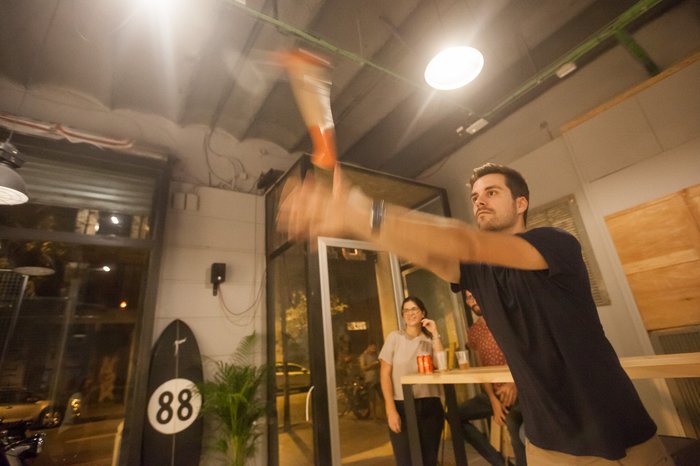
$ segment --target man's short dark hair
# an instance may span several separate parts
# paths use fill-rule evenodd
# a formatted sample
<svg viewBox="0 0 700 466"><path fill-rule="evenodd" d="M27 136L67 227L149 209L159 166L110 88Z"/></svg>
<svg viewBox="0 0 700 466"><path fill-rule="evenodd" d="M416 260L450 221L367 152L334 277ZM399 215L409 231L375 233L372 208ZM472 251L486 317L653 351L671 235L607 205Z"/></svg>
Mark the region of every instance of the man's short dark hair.
<svg viewBox="0 0 700 466"><path fill-rule="evenodd" d="M492 163L487 163L474 169L469 181L472 187L476 181L485 175L494 174L504 174L506 185L512 193L513 200L519 197L524 197L528 202L528 206L524 213L524 223L527 224L527 215L529 207L529 189L527 183L522 175L517 171L509 167L503 165Z"/></svg>

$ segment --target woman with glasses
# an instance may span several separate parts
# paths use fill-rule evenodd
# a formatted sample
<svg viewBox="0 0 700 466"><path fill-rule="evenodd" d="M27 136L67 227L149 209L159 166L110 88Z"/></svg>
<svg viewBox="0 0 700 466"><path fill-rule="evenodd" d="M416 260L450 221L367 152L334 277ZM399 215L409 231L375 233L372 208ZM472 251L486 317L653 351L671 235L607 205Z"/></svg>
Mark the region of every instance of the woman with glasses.
<svg viewBox="0 0 700 466"><path fill-rule="evenodd" d="M427 317L427 310L423 302L417 297L409 296L402 302L402 317L404 326L402 330L391 332L387 337L379 355L380 365L380 382L385 401L385 406L390 438L397 466L411 465L410 450L406 425L402 387L400 382L401 376L418 372L417 355L432 354L443 349L435 322ZM433 466L437 464L439 445L444 423L444 413L440 398L439 386L415 384L412 389L416 402L416 411L424 466Z"/></svg>

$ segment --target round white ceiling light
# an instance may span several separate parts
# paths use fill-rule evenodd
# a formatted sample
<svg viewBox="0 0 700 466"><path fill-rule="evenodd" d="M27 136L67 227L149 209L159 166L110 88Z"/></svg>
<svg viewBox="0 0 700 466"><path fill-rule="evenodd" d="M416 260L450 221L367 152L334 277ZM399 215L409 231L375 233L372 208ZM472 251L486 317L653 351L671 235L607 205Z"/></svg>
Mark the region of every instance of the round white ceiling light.
<svg viewBox="0 0 700 466"><path fill-rule="evenodd" d="M482 70L484 63L483 55L477 49L466 46L459 46L446 49L437 54L428 64L425 71L425 80L432 87L439 90L450 90L462 87L476 78Z"/></svg>

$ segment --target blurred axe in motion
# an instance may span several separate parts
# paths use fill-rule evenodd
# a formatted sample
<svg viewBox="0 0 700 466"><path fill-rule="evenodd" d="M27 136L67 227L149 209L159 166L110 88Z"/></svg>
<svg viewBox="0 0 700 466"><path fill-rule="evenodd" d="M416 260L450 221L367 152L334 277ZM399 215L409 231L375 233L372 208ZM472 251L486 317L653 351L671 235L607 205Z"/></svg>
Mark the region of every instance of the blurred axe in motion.
<svg viewBox="0 0 700 466"><path fill-rule="evenodd" d="M292 51L277 53L278 62L286 69L294 96L303 119L308 129L313 146L313 150L311 160L313 164L322 169L333 170L336 164L337 156L334 124L331 111L330 98L331 81L330 76L330 63L320 57L302 49L297 49Z"/></svg>

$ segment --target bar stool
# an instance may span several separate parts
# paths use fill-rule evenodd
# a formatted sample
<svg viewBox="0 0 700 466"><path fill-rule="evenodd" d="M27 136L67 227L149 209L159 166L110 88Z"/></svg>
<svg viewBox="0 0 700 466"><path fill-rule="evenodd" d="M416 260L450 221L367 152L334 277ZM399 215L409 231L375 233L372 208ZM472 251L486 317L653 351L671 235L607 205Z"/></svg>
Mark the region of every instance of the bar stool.
<svg viewBox="0 0 700 466"><path fill-rule="evenodd" d="M515 462L514 453L512 447L510 435L506 425L498 425L493 415L490 420L490 425L489 440L492 446L501 453L507 465L509 461Z"/></svg>

